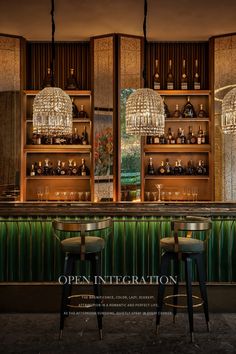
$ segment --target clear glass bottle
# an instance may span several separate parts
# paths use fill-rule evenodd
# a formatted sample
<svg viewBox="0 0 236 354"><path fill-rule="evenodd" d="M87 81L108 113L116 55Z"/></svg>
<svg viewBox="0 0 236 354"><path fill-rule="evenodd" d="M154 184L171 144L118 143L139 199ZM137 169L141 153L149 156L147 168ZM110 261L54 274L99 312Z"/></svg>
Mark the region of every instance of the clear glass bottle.
<svg viewBox="0 0 236 354"><path fill-rule="evenodd" d="M187 103L184 105L183 109L182 114L184 118L192 118L196 117L196 114L193 106L190 101L190 97L188 95L187 99Z"/></svg>
<svg viewBox="0 0 236 354"><path fill-rule="evenodd" d="M181 83L181 90L187 90L188 88L188 79L186 73L186 61L187 60L183 59L182 68Z"/></svg>
<svg viewBox="0 0 236 354"><path fill-rule="evenodd" d="M153 89L156 90L160 90L161 86L160 88L160 82L159 67L159 61L157 58L155 61L155 71L153 77Z"/></svg>
<svg viewBox="0 0 236 354"><path fill-rule="evenodd" d="M201 88L200 79L198 67L198 61L199 60L195 59L195 65L194 80L194 90L200 90Z"/></svg>
<svg viewBox="0 0 236 354"><path fill-rule="evenodd" d="M77 80L75 75L75 71L74 68L70 68L70 74L68 78L67 79L66 86L66 90L78 90L78 85Z"/></svg>
<svg viewBox="0 0 236 354"><path fill-rule="evenodd" d="M168 69L167 80L167 90L173 90L174 88L174 78L172 70L172 61L173 60L169 59Z"/></svg>

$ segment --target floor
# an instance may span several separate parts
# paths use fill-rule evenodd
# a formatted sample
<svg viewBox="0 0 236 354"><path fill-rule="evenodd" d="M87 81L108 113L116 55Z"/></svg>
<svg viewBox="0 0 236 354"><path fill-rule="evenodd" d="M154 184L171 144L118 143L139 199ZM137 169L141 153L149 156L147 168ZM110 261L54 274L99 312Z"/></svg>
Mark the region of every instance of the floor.
<svg viewBox="0 0 236 354"><path fill-rule="evenodd" d="M172 317L171 313L167 312L162 317L160 331L158 337L155 332L155 319L153 314L109 314L105 314L103 320L103 341L98 340L98 333L96 325L96 317L92 314L86 314L72 315L67 319L62 340L58 341L58 322L59 318L57 314L0 314L0 353L8 354L12 353L31 354L50 354L59 353L104 354L129 354L175 353L182 354L209 353L215 354L230 353L236 353L236 314L211 314L211 332L207 333L203 315L199 313L194 314L195 336L195 343L189 343L188 323L188 319L185 313L178 314L175 325L172 322Z"/></svg>

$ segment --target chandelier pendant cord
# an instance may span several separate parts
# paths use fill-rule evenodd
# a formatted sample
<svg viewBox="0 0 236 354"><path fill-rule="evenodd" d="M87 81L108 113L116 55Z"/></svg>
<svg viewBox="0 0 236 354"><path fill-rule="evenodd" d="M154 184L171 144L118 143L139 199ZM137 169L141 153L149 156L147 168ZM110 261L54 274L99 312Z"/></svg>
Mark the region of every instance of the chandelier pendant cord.
<svg viewBox="0 0 236 354"><path fill-rule="evenodd" d="M143 26L144 44L144 61L143 72L144 88L147 88L147 73L146 62L146 58L147 40L146 34L147 30L146 27L148 26L146 25L147 19L147 0L144 0L144 17Z"/></svg>
<svg viewBox="0 0 236 354"><path fill-rule="evenodd" d="M50 65L51 71L51 87L54 87L54 72L55 54L55 43L54 38L55 30L54 13L54 0L51 0L51 13L50 11L51 17L52 32L51 49L51 61Z"/></svg>

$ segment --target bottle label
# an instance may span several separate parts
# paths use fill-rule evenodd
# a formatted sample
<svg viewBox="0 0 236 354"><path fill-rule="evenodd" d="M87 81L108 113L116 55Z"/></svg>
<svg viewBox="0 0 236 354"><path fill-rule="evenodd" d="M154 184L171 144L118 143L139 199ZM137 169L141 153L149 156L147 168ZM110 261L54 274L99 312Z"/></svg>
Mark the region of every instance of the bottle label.
<svg viewBox="0 0 236 354"><path fill-rule="evenodd" d="M174 89L174 85L173 82L168 82L167 85L167 90L173 90Z"/></svg>
<svg viewBox="0 0 236 354"><path fill-rule="evenodd" d="M181 90L187 90L188 89L188 85L187 82L181 82Z"/></svg>
<svg viewBox="0 0 236 354"><path fill-rule="evenodd" d="M86 176L86 172L84 171L82 171L81 174L81 176Z"/></svg>
<svg viewBox="0 0 236 354"><path fill-rule="evenodd" d="M61 172L61 175L65 175L65 171L63 169Z"/></svg>
<svg viewBox="0 0 236 354"><path fill-rule="evenodd" d="M154 90L160 90L160 82L154 82Z"/></svg>
<svg viewBox="0 0 236 354"><path fill-rule="evenodd" d="M200 83L198 82L194 82L194 90L200 90Z"/></svg>

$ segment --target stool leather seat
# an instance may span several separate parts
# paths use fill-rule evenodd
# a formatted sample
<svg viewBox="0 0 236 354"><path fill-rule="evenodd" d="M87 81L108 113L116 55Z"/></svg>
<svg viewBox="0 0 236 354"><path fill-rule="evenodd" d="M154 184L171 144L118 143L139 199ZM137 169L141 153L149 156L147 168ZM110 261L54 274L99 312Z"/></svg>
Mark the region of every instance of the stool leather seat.
<svg viewBox="0 0 236 354"><path fill-rule="evenodd" d="M178 237L178 241L179 251L182 252L203 252L204 250L204 242L200 240L191 238L183 237ZM170 252L174 252L175 245L175 241L174 237L165 237L160 240L160 245L163 250Z"/></svg>
<svg viewBox="0 0 236 354"><path fill-rule="evenodd" d="M101 237L91 236L86 236L85 251L85 253L88 253L101 252L105 245L105 241ZM61 247L63 252L68 252L74 254L79 254L80 252L81 241L81 237L71 237L73 238L68 238L61 241Z"/></svg>

